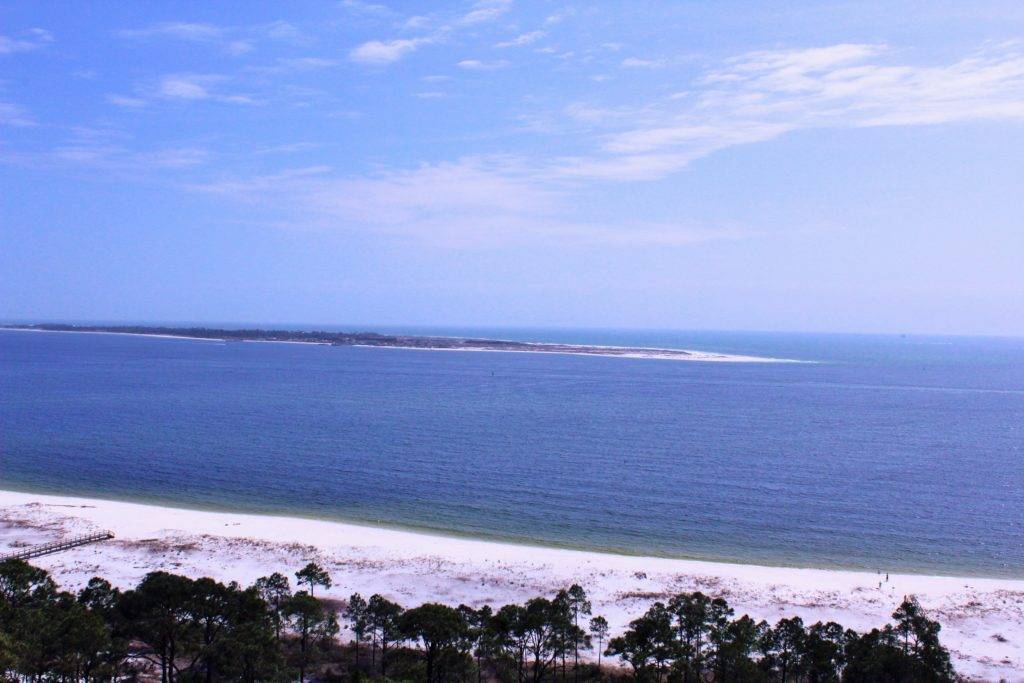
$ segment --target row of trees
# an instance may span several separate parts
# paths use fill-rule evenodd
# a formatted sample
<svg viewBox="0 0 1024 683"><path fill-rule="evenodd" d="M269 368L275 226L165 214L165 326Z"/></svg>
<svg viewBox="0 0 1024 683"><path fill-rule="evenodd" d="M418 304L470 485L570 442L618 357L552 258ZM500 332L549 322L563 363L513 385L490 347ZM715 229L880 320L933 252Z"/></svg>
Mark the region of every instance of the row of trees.
<svg viewBox="0 0 1024 683"><path fill-rule="evenodd" d="M78 594L60 591L48 573L19 560L0 562L0 680L57 681L89 681L151 680L157 676L164 683L183 681L270 681L303 680L335 644L340 624L331 608L311 594L316 585L329 585L329 576L313 564L296 574L299 584L308 584L310 590L291 591L288 579L278 574L257 581L255 585L244 589L234 582L226 585L207 578L193 579L165 572L151 572L132 590L122 592L103 579L94 577Z"/></svg>
<svg viewBox="0 0 1024 683"><path fill-rule="evenodd" d="M656 604L610 641L607 620L593 615L585 590L575 585L554 595L494 609L428 603L408 610L378 594L365 599L357 593L342 603L316 598L315 590L332 586L329 574L312 562L294 575L299 590L293 591L289 577L276 573L257 580L251 588L154 571L133 589L123 592L96 577L77 594L61 591L46 572L16 559L0 563L0 680L80 682L159 680L163 683L231 681L352 681L377 678L395 681L509 681L537 683L560 680L715 681L851 681L938 682L955 680L948 654L938 641L939 625L925 616L915 601L905 601L893 616L895 623L862 635L831 622L805 626L797 616L771 625L735 615L725 600L688 592ZM341 616L353 636L346 647L338 641ZM603 655L618 657L626 667L601 667ZM581 653L595 648L596 658L581 659Z"/></svg>
<svg viewBox="0 0 1024 683"><path fill-rule="evenodd" d="M818 622L807 627L800 617L784 618L771 627L766 621L757 622L745 615L737 619L726 601L697 592L679 594L666 603L655 602L644 615L631 622L625 634L610 640L607 653L618 656L630 664L638 681L768 681L821 683L840 680L861 683L881 681L955 681L948 651L938 642L939 624L928 618L914 599L905 600L893 615L894 623L861 635L834 622Z"/></svg>
<svg viewBox="0 0 1024 683"><path fill-rule="evenodd" d="M357 592L349 598L344 614L352 630L357 664L360 644L370 644L370 668L384 676L388 674L387 651L408 642L422 646L425 668L423 678L428 683L476 678L540 682L559 678L579 680L581 671L580 652L591 648L592 635L602 642L607 638L608 626L603 616L588 619L592 609L584 590L576 584L568 589L558 592L552 599L536 597L521 605L506 605L495 611L489 606L476 609L462 604L456 608L438 603L429 603L407 610L377 594L365 601Z"/></svg>

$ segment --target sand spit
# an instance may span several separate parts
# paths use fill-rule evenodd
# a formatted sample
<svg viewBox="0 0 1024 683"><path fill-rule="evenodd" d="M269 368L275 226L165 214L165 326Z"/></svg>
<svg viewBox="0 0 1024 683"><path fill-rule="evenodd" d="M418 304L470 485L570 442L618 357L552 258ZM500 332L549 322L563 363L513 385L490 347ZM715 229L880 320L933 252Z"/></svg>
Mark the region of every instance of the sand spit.
<svg viewBox="0 0 1024 683"><path fill-rule="evenodd" d="M707 362L754 363L802 363L815 362L789 359L762 357L691 350L649 347L632 347L536 342L524 342L508 340L473 340L472 345L460 346L407 345L398 343L348 343L336 345L364 348L441 351L550 354ZM130 332L111 330L46 329L26 327L0 327L0 331L18 331L86 334L100 334L155 338L226 342L226 338L160 333ZM234 341L253 343L297 344L311 346L331 346L331 342L276 339L239 339ZM424 337L425 340L460 340L448 337ZM509 348L503 345L516 345Z"/></svg>

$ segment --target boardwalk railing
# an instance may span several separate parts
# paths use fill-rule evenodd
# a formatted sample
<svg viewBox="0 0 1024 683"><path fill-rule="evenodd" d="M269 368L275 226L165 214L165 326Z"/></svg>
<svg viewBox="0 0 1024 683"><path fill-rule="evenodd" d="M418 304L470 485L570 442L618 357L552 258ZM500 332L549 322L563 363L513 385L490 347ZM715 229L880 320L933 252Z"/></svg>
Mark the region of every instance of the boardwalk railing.
<svg viewBox="0 0 1024 683"><path fill-rule="evenodd" d="M25 560L67 550L76 547L92 543L104 541L114 538L114 534L109 531L103 531L60 540L49 543L28 547L21 550L0 556L0 561L15 559Z"/></svg>

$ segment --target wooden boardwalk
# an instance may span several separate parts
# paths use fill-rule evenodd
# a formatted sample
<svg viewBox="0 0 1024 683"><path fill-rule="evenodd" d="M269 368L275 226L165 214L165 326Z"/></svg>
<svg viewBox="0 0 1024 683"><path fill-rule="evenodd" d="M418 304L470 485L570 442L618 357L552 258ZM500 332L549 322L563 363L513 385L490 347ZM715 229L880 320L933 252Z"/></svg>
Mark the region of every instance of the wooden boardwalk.
<svg viewBox="0 0 1024 683"><path fill-rule="evenodd" d="M107 540L114 538L114 534L108 530L95 533L78 536L44 544L28 547L21 550L0 556L0 561L15 559L26 560L63 551L80 546Z"/></svg>

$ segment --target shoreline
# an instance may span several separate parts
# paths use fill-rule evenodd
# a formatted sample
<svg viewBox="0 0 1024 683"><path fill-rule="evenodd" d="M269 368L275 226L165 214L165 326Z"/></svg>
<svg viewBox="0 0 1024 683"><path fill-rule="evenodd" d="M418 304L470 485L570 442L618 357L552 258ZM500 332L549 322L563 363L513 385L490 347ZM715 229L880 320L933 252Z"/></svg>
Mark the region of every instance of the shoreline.
<svg viewBox="0 0 1024 683"><path fill-rule="evenodd" d="M729 354L688 349L674 349L654 347L631 347L579 344L563 344L551 342L524 342L509 340L486 340L498 343L511 343L539 348L507 348L420 346L393 344L332 344L321 341L283 340L271 339L240 339L235 341L253 343L274 343L319 346L347 346L357 348L394 349L429 351L456 351L564 355L703 362L762 363L816 363L814 361ZM0 326L0 331L8 331L119 335L123 336L206 341L225 343L230 341L224 338L105 330L44 329L40 328ZM455 340L460 338L444 337Z"/></svg>
<svg viewBox="0 0 1024 683"><path fill-rule="evenodd" d="M136 337L170 339L217 342L225 342L226 340L220 338L148 333L137 333L110 331L88 330L54 330L20 327L12 327L0 326L0 331L17 332L54 333L87 334L97 334L114 335Z"/></svg>
<svg viewBox="0 0 1024 683"><path fill-rule="evenodd" d="M536 551L541 552L552 551L584 554L600 557L703 564L715 567L754 567L766 570L792 570L848 573L863 575L883 575L887 572L884 563L876 570L857 566L792 564L754 559L748 560L723 557L706 557L639 550L633 551L611 547L604 548L551 541L536 540L420 525L369 519L323 516L295 512L249 510L223 506L179 503L170 500L109 496L99 493L62 493L0 481L0 509L4 506L4 494L14 494L44 498L66 498L89 503L128 505L186 513L241 516L250 518L333 525L371 532L406 534L425 540L459 541L518 548L523 552ZM969 569L944 571L910 568L890 568L888 574L908 577L1020 583L1024 589L1024 577L972 573ZM4 521L0 515L0 530Z"/></svg>
<svg viewBox="0 0 1024 683"><path fill-rule="evenodd" d="M353 592L380 593L408 607L431 600L478 605L517 602L579 582L591 595L595 614L605 614L615 634L653 602L680 591L698 590L727 598L737 613L774 621L797 613L806 623L832 619L859 631L883 625L903 595L915 594L943 625L943 641L954 655L958 670L979 680L1024 680L1024 580L907 574L880 575L873 572L750 565L683 559L635 556L510 543L306 518L197 510L90 498L0 490L0 552L92 530L111 529L116 539L35 560L66 589L79 589L92 575L102 575L121 587L132 585L147 572L159 569L247 584L274 571L290 574L312 558L330 570L336 585L326 596L341 600Z"/></svg>

